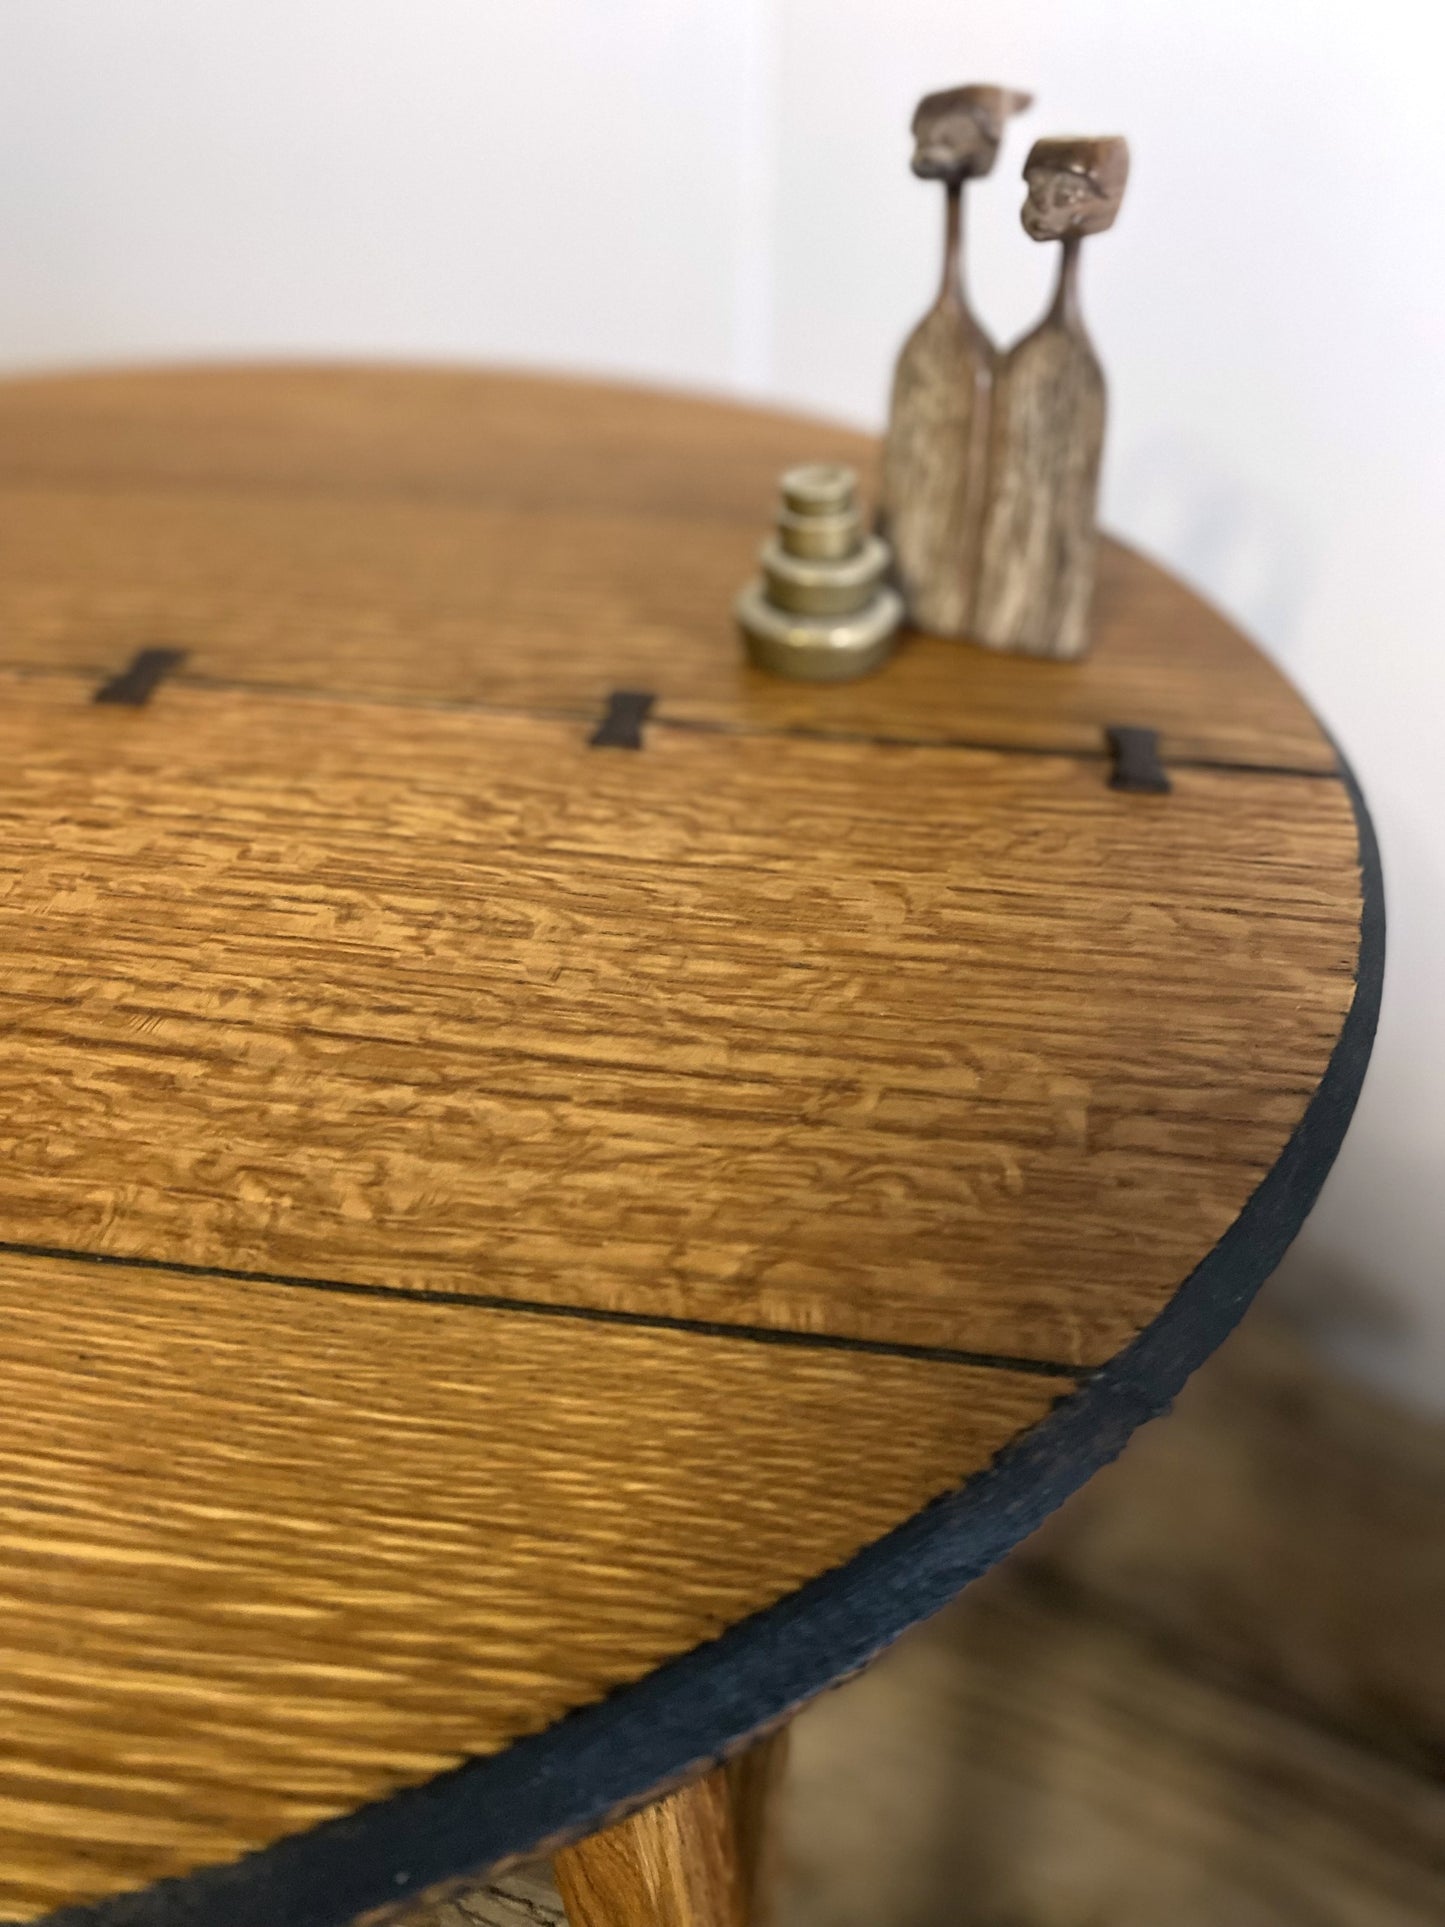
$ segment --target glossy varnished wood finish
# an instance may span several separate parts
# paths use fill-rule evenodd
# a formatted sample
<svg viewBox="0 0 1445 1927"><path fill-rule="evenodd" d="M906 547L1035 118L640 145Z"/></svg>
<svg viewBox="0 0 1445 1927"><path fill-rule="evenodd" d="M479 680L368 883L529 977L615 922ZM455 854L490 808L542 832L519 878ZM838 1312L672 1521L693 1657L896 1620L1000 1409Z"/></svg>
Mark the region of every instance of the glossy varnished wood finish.
<svg viewBox="0 0 1445 1927"><path fill-rule="evenodd" d="M1097 649L1083 664L1036 664L915 636L880 678L830 688L792 684L746 666L729 613L772 510L778 471L805 456L877 468L868 440L816 422L623 389L419 371L199 371L164 377L98 377L0 386L0 521L7 545L0 580L0 664L101 675L122 667L135 649L185 638L190 676L426 701L459 701L592 715L613 687L654 689L660 716L730 726L779 727L1097 752L1104 725L1136 722L1159 729L1165 755L1330 770L1334 754L1296 693L1235 630L1143 558L1106 544L1095 614Z"/></svg>
<svg viewBox="0 0 1445 1927"><path fill-rule="evenodd" d="M1110 552L1099 650L1065 669L915 640L883 677L839 690L785 685L746 669L725 613L785 461L868 454L840 432L674 398L441 374L194 374L15 385L0 391L0 1016L0 1291L7 1340L0 1400L0 1915L20 1918L224 1860L552 1725L822 1574L982 1468L1150 1320L1248 1202L1318 1086L1352 991L1360 900L1353 826L1329 747L1287 686L1226 626L1136 557ZM1158 727L1175 793L1132 797L1108 789L1102 723ZM139 647L190 652L142 710L90 702ZM641 754L586 747L609 689L656 693Z"/></svg>
<svg viewBox="0 0 1445 1927"><path fill-rule="evenodd" d="M704 1640L850 1553L979 1467L1069 1387L1051 1379L929 1362L577 1323L569 1320L10 1256L0 1270L5 1389L0 1426L0 1919L220 1861L531 1731Z"/></svg>
<svg viewBox="0 0 1445 1927"><path fill-rule="evenodd" d="M1337 783L1185 769L1168 800L1119 795L1093 760L653 731L644 755L589 750L585 730L560 723L172 688L119 719L69 682L45 681L0 704L0 762L19 775L1 792L0 1211L10 1240L272 1274L511 1297L1084 1365L1102 1363L1146 1322L1237 1215L1305 1108L1352 994L1354 821ZM1241 916L1241 878L1259 887Z"/></svg>

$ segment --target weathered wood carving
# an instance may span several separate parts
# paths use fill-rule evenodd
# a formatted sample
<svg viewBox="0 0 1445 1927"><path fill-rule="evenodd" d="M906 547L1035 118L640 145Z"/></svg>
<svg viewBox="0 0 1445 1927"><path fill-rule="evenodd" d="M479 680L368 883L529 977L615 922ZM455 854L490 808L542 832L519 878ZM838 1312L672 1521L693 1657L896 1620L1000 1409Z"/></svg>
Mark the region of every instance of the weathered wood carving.
<svg viewBox="0 0 1445 1927"><path fill-rule="evenodd" d="M912 622L933 633L958 636L967 632L973 603L985 497L989 403L998 353L969 307L963 272L963 183L991 172L1007 118L1030 105L1030 95L995 86L969 85L924 97L915 113L913 171L921 178L943 181L946 192L945 254L938 298L903 347L895 372L883 472L881 525L894 548L898 578Z"/></svg>
<svg viewBox="0 0 1445 1927"><path fill-rule="evenodd" d="M1082 239L1109 229L1118 214L1128 175L1129 151L1122 137L1041 139L1031 151L1024 173L1029 189L1021 220L1031 239L1061 242L1060 272L1053 304L1041 324L1008 352L998 373L991 414L987 508L972 634L988 646L1060 658L1077 657L1087 649L1098 540L1096 510L1106 411L1105 379L1081 319L1077 282Z"/></svg>

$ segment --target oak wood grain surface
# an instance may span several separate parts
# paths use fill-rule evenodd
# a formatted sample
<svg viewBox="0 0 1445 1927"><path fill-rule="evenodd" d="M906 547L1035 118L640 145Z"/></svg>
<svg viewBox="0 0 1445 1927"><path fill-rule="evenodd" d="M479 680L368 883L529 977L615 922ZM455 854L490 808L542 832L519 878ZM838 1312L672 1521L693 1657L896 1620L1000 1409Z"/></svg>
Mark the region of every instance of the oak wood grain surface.
<svg viewBox="0 0 1445 1927"><path fill-rule="evenodd" d="M440 372L200 370L165 376L98 376L0 385L0 518L7 546L0 581L0 663L101 675L122 666L135 648L184 639L190 675L423 700L593 712L612 687L654 689L660 715L727 726L796 727L1097 752L1103 725L1140 722L1159 729L1165 754L1332 770L1333 751L1293 689L1226 621L1153 565L1114 544L1103 555L1093 656L1068 666L1006 660L941 639L910 638L884 677L818 691L748 667L732 632L731 600L754 569L782 468L803 458L842 460L876 472L873 444L828 424L645 391Z"/></svg>
<svg viewBox="0 0 1445 1927"><path fill-rule="evenodd" d="M1101 1364L1146 1322L1238 1214L1313 1093L1354 986L1353 820L1341 786L1312 779L1189 769L1166 800L1120 795L1087 760L655 732L643 755L589 750L585 731L553 722L174 689L120 719L69 684L44 683L0 707L0 922L7 1049L0 1059L0 1211L10 1240L260 1272L522 1298L1081 1364Z"/></svg>
<svg viewBox="0 0 1445 1927"><path fill-rule="evenodd" d="M954 1364L595 1325L476 1307L404 1302L10 1255L0 1272L5 1398L0 1404L0 1915L18 1917L214 1862L503 1745L702 1641L852 1552L975 1470L1047 1409L1069 1382Z"/></svg>
<svg viewBox="0 0 1445 1927"><path fill-rule="evenodd" d="M870 455L841 431L673 396L447 373L273 370L73 379L0 388L0 1292L6 1335L0 1415L0 1917L19 1919L224 1860L554 1723L823 1573L986 1465L1163 1308L1278 1159L1323 1073L1353 990L1360 905L1355 829L1331 748L1286 683L1226 625L1140 558L1110 552L1098 650L1064 668L914 640L883 676L842 689L791 686L746 668L726 615L788 460ZM1176 784L1168 798L1109 789L1102 724L1156 726ZM138 648L188 651L140 709L91 701ZM640 753L587 746L607 692L655 693Z"/></svg>

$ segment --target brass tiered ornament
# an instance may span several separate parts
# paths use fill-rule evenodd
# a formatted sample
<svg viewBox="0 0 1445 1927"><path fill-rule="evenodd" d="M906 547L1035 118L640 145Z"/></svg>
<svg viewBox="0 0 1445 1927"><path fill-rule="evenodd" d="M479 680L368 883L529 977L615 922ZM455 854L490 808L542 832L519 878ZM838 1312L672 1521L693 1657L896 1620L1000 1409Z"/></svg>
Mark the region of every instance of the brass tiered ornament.
<svg viewBox="0 0 1445 1927"><path fill-rule="evenodd" d="M866 674L885 662L904 612L900 596L884 581L893 560L887 542L863 531L854 470L842 465L812 464L789 469L781 479L782 506L775 533L760 551L762 574L742 591L734 608L752 660L762 668L790 677L821 681L843 680Z"/></svg>

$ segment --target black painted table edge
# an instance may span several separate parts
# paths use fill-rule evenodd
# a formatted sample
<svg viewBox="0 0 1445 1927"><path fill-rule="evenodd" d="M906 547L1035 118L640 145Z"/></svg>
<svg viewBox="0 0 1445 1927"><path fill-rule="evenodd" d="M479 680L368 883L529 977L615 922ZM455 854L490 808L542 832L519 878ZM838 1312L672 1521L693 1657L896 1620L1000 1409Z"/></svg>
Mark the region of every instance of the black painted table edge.
<svg viewBox="0 0 1445 1927"><path fill-rule="evenodd" d="M1344 757L1338 762L1357 823L1362 905L1355 994L1323 1077L1289 1141L1236 1220L1149 1326L967 1485L939 1499L837 1568L626 1688L509 1747L225 1864L97 1903L55 1910L30 1927L344 1927L359 1915L395 1907L590 1832L741 1747L865 1664L911 1625L935 1612L1005 1555L1121 1449L1137 1426L1166 1410L1188 1377L1227 1336L1303 1225L1343 1141L1368 1065L1380 1006L1385 956L1385 907L1379 852L1367 805Z"/></svg>

